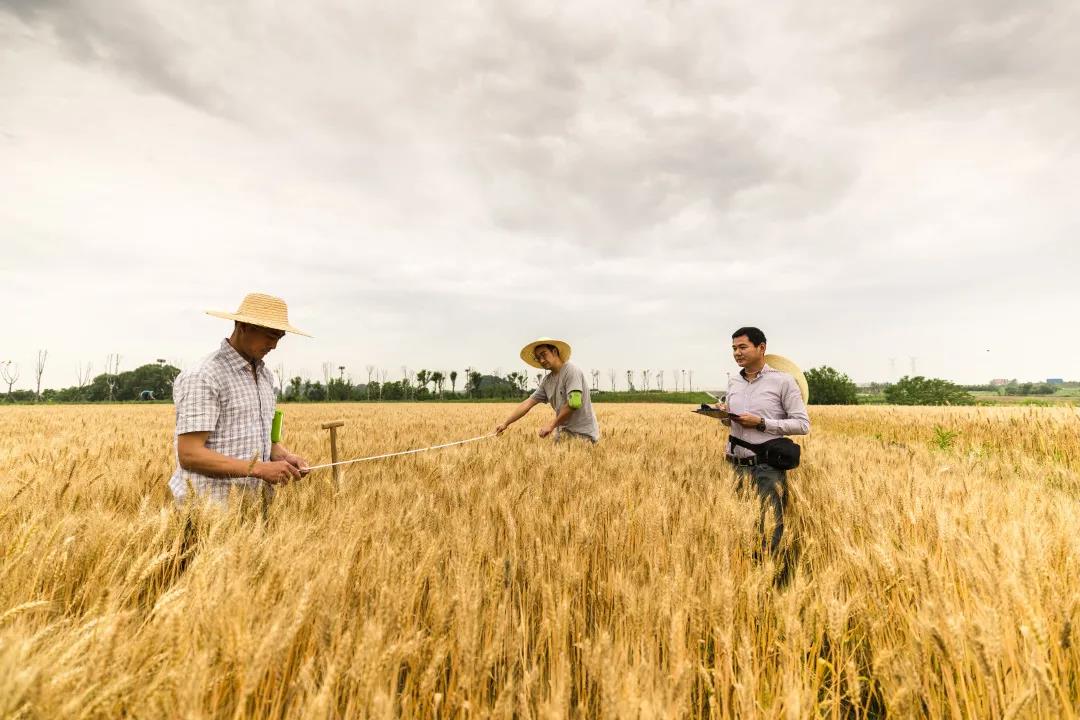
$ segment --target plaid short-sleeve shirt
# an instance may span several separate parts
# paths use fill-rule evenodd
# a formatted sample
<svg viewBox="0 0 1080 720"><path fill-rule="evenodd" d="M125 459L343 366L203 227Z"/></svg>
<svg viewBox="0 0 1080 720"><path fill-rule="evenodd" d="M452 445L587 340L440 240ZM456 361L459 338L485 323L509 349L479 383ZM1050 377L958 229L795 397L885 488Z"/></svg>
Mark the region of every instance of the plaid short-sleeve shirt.
<svg viewBox="0 0 1080 720"><path fill-rule="evenodd" d="M220 454L249 461L254 457L268 462L271 451L271 427L276 405L272 374L263 362L259 362L253 375L251 365L226 340L222 341L220 348L180 375L175 380L173 393L176 416L175 444L178 449L178 435L194 432L210 432L205 447ZM226 500L231 487L263 490L264 482L255 477L233 478L210 477L182 468L176 456L176 469L168 484L177 502L183 502L191 490L219 501Z"/></svg>

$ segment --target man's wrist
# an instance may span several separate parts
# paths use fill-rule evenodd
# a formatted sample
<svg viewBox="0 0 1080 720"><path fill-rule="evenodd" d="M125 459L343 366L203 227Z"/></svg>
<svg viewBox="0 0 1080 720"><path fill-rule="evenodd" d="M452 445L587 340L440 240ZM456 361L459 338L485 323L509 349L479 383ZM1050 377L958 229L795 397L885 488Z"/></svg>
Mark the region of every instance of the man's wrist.
<svg viewBox="0 0 1080 720"><path fill-rule="evenodd" d="M767 422L766 422L765 418L761 418L755 428L757 430L760 432L767 432L768 428Z"/></svg>

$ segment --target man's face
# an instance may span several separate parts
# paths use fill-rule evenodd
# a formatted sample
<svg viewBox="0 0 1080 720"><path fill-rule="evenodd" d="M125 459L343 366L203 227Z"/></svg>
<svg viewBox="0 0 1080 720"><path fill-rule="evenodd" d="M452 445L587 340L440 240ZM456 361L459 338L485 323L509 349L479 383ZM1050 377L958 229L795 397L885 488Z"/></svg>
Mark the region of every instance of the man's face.
<svg viewBox="0 0 1080 720"><path fill-rule="evenodd" d="M281 338L286 334L282 331L253 325L241 325L241 338L244 353L256 360L262 360L271 350L275 349Z"/></svg>
<svg viewBox="0 0 1080 720"><path fill-rule="evenodd" d="M766 350L765 344L755 346L746 335L737 337L732 340L732 349L735 362L741 367L752 366L764 357Z"/></svg>
<svg viewBox="0 0 1080 720"><path fill-rule="evenodd" d="M539 347L534 352L534 359L546 370L550 370L558 355L549 348L547 347Z"/></svg>

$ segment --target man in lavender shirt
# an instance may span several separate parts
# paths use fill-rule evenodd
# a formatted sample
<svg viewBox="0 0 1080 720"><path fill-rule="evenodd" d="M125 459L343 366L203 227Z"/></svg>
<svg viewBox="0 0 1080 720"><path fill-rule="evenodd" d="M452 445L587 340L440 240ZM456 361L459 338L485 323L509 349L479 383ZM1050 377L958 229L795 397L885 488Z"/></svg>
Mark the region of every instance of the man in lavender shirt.
<svg viewBox="0 0 1080 720"><path fill-rule="evenodd" d="M782 436L808 434L810 429L809 417L798 385L792 376L772 368L765 362L766 336L757 327L741 327L732 334L732 348L735 361L743 370L730 380L725 403L716 404L716 408L730 412L730 419L722 421L731 427L731 436L753 444L759 444ZM759 525L764 547L774 554L778 550L784 527L783 512L787 502L787 472L759 461L751 450L728 443L726 459L734 468L738 480L743 487L752 486L762 504ZM766 506L772 509L775 522L769 543L765 543Z"/></svg>

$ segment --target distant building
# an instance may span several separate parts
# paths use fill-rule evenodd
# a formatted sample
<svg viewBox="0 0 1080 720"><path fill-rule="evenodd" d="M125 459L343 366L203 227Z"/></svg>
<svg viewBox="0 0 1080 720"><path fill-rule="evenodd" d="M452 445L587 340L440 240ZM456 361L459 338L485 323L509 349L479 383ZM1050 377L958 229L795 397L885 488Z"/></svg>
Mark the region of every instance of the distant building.
<svg viewBox="0 0 1080 720"><path fill-rule="evenodd" d="M1003 387L1008 385L1010 381L1008 379L1000 378L995 378L990 381L990 385L996 387Z"/></svg>
<svg viewBox="0 0 1080 720"><path fill-rule="evenodd" d="M1046 381L1047 384L1054 385L1064 385L1064 378L1048 378Z"/></svg>

